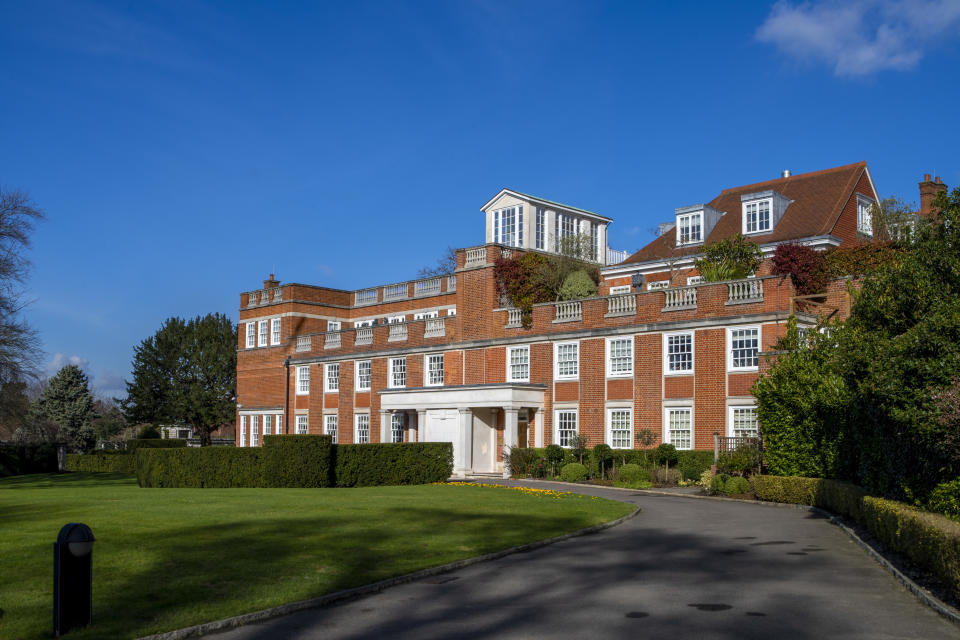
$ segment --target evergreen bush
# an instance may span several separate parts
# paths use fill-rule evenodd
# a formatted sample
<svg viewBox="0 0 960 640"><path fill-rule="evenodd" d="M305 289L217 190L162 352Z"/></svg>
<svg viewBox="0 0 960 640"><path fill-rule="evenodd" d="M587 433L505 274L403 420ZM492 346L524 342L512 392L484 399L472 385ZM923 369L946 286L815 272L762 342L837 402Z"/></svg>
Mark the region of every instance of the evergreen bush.
<svg viewBox="0 0 960 640"><path fill-rule="evenodd" d="M58 471L57 448L54 444L0 444L0 477L41 473L53 473Z"/></svg>
<svg viewBox="0 0 960 640"><path fill-rule="evenodd" d="M149 438L147 439L140 438L136 439L131 439L126 441L126 453L133 454L140 448L183 448L187 447L187 441L182 439L155 439Z"/></svg>
<svg viewBox="0 0 960 640"><path fill-rule="evenodd" d="M582 464L575 462L563 466L560 476L563 481L570 482L582 482L587 479L587 468Z"/></svg>
<svg viewBox="0 0 960 640"><path fill-rule="evenodd" d="M632 463L628 463L620 467L618 472L620 481L629 484L634 484L647 476L639 465Z"/></svg>
<svg viewBox="0 0 960 640"><path fill-rule="evenodd" d="M268 435L263 437L265 476L272 487L329 487L334 485L333 468L332 437L327 435Z"/></svg>
<svg viewBox="0 0 960 640"><path fill-rule="evenodd" d="M65 470L69 472L100 472L123 473L131 474L135 473L135 456L124 451L104 450L100 450L85 454L67 454L65 462Z"/></svg>
<svg viewBox="0 0 960 640"><path fill-rule="evenodd" d="M723 492L728 495L732 495L749 493L751 489L751 485L747 479L741 476L731 476L725 481L723 488Z"/></svg>
<svg viewBox="0 0 960 640"><path fill-rule="evenodd" d="M453 470L453 452L451 443L427 442L349 445L337 445L333 447L335 487L424 484L449 480Z"/></svg>

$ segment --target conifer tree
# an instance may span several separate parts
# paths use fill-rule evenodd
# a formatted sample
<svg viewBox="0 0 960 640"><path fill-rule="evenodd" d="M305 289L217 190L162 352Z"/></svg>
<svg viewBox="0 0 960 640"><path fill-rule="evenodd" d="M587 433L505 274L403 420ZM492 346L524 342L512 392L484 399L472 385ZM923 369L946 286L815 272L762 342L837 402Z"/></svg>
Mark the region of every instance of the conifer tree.
<svg viewBox="0 0 960 640"><path fill-rule="evenodd" d="M87 450L95 444L95 436L93 428L93 420L95 416L93 397L89 389L89 380L85 373L76 365L66 365L53 377L31 408L31 420L36 421L46 421L56 426L58 430L58 439L65 441L75 450Z"/></svg>

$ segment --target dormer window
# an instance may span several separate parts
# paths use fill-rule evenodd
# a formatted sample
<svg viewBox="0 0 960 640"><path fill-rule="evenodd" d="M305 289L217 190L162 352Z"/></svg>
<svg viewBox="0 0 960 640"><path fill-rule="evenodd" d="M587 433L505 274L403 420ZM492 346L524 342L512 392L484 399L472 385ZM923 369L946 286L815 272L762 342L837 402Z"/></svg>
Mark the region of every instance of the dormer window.
<svg viewBox="0 0 960 640"><path fill-rule="evenodd" d="M772 229L771 200L765 199L751 202L743 203L743 219L744 223L743 234L753 234L757 233L768 232Z"/></svg>
<svg viewBox="0 0 960 640"><path fill-rule="evenodd" d="M702 212L685 214L677 216L677 244L682 245L699 243L703 242L702 225Z"/></svg>
<svg viewBox="0 0 960 640"><path fill-rule="evenodd" d="M872 226L873 218L873 209L874 201L858 194L857 199L857 231L862 234L869 236L873 236L873 230Z"/></svg>
<svg viewBox="0 0 960 640"><path fill-rule="evenodd" d="M523 247L523 206L520 205L499 210L493 212L494 236L494 242L510 246L519 247Z"/></svg>

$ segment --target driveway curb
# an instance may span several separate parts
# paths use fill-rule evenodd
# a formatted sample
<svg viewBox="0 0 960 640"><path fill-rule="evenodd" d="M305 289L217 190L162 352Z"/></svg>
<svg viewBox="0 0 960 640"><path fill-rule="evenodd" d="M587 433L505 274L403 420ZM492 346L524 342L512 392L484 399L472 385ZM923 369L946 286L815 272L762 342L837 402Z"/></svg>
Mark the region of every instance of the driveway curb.
<svg viewBox="0 0 960 640"><path fill-rule="evenodd" d="M633 489L576 483L562 483L579 487L597 489L611 489L621 491L640 492L653 495L703 500L724 501L773 507L800 509L816 513L823 516L840 529L919 600L941 616L960 626L960 611L931 594L898 569L886 558L865 541L852 529L844 524L835 514L815 506L757 500L751 501L723 497L671 492L652 489ZM551 481L525 480L523 482L546 483Z"/></svg>
<svg viewBox="0 0 960 640"><path fill-rule="evenodd" d="M632 512L618 519L554 537L517 546L483 555L429 568L362 586L336 592L322 596L215 621L171 631L141 637L136 640L179 640L256 623L308 609L322 607L335 603L379 592L393 586L407 583L518 553L538 549L568 539L598 532L621 524L633 518L642 511L637 506Z"/></svg>

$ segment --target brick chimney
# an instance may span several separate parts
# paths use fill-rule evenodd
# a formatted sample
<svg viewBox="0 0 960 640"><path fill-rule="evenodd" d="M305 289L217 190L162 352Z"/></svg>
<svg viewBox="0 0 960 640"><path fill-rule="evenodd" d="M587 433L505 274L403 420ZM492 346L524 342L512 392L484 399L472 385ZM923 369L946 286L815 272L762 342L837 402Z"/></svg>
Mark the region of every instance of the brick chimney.
<svg viewBox="0 0 960 640"><path fill-rule="evenodd" d="M274 278L274 274L269 274L269 279L265 280L263 286L264 289L269 289L277 287L281 283Z"/></svg>
<svg viewBox="0 0 960 640"><path fill-rule="evenodd" d="M947 185L944 184L938 175L933 181L930 174L925 174L923 181L919 183L920 198L921 198L919 215L929 217L936 213L932 208L932 202L940 192L947 192Z"/></svg>

